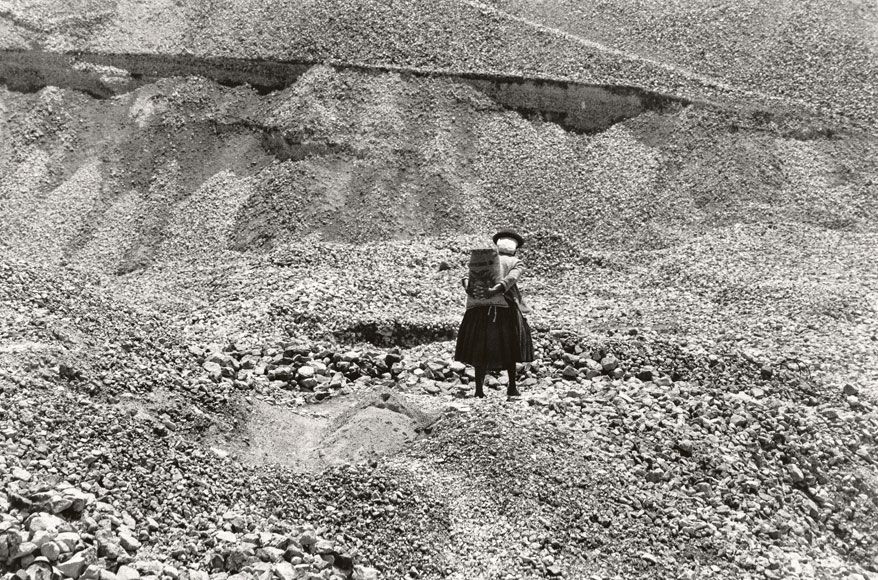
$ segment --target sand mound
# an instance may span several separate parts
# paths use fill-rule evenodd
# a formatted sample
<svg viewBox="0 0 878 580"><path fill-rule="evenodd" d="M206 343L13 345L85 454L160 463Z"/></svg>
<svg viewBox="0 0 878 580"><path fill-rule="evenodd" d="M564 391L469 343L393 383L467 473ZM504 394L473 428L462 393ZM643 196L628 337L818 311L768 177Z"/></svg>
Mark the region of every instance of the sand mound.
<svg viewBox="0 0 878 580"><path fill-rule="evenodd" d="M329 465L365 462L390 453L396 452L417 436L417 424L407 416L385 409L368 407L359 411L340 428L326 438L320 450L320 457Z"/></svg>
<svg viewBox="0 0 878 580"><path fill-rule="evenodd" d="M284 465L299 471L320 471L328 466L369 462L383 456L396 453L427 431L434 420L434 416L424 412L407 398L387 392L362 398L342 399L294 410L258 401L253 407L245 428L246 435L240 440L227 442L225 446L237 453L247 463Z"/></svg>

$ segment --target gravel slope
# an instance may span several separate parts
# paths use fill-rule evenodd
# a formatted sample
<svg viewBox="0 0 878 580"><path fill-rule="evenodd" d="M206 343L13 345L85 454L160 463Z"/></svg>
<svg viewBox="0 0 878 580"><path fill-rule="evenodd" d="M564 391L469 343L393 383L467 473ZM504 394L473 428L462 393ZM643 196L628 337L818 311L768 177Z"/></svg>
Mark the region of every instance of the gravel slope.
<svg viewBox="0 0 878 580"><path fill-rule="evenodd" d="M336 241L375 241L424 235L471 234L505 221L540 235L537 243L550 244L552 230L568 245L578 236L581 249L659 248L719 225L792 222L851 232L872 232L875 209L875 141L862 133L810 133L811 125L777 125L754 116L694 106L665 114L646 113L593 135L570 134L553 123L526 120L469 87L445 80L403 78L399 75L342 72L315 66L287 90L262 96L244 87L229 89L201 79L166 79L113 100L95 100L71 91L47 88L34 95L3 92L9 139L2 150L5 216L9 246L55 249L54 256L125 270L147 262L157 253L170 258L187 244L248 249L285 243L314 232ZM54 213L39 222L28 223L31 212L42 202ZM130 241L101 242L101 235L123 235ZM121 264L101 252L124 250ZM211 212L224 216L225 227L213 219ZM175 244L160 247L169 236Z"/></svg>
<svg viewBox="0 0 878 580"><path fill-rule="evenodd" d="M0 88L0 481L0 580L113 580L649 578L878 578L878 390L877 167L875 137L851 121L873 123L866 7L809 2L807 18L774 22L772 6L701 4L697 14L669 2L640 6L635 18L620 3L574 17L535 3L340 3L32 2L0 2L0 39L5 47L302 58L474 71L493 70L646 86L691 97L725 100L722 107L700 104L628 118L591 135L502 108L474 88L443 79L315 66L285 90L267 94L197 78L166 78L106 100L53 86L26 94ZM472 371L450 362L463 302L458 286L470 248L496 227L508 225L526 232L524 294L532 308L538 361L521 374L522 402L503 403L503 377L490 377L487 401L470 399ZM366 461L315 472L264 460L291 439L267 433L294 409L327 419L334 404L369 401L330 422L325 461L361 456ZM379 458L369 434L389 432L406 441ZM657 39L647 25L658 14L673 34ZM745 22L740 34L765 41L737 44L729 33ZM834 57L840 45L855 68Z"/></svg>
<svg viewBox="0 0 878 580"><path fill-rule="evenodd" d="M729 105L803 108L829 115L839 115L874 125L876 72L874 52L875 7L868 3L816 1L798 5L706 2L693 6L674 2L606 3L588 9L563 4L550 6L525 2L402 1L357 3L329 1L303 3L290 1L218 3L127 2L116 4L88 1L72 10L60 2L7 1L2 19L13 33L4 36L5 48L33 47L56 51L91 50L102 52L178 54L316 60L462 71L533 75L610 84L632 84L694 99L719 99Z"/></svg>
<svg viewBox="0 0 878 580"><path fill-rule="evenodd" d="M436 338L453 334L459 301L453 280L463 274L466 249L495 224L514 224L532 237L527 252L536 321L541 327L591 330L595 324L665 325L711 341L735 341L736 333L771 350L788 347L811 359L831 358L836 382L875 380L875 362L867 346L874 333L874 217L877 211L875 143L864 134L806 135L744 115L697 107L629 119L595 135L574 135L549 122L531 121L499 107L474 89L448 81L346 72L316 66L288 90L262 96L244 87L226 88L201 79L166 79L115 99L99 101L71 91L47 88L35 94L2 93L8 139L0 147L2 240L8 257L96 273L134 305L149 304L162 312L187 312L186 324L216 340L239 333L276 337L293 327L324 335L356 337L369 325L424 332Z"/></svg>
<svg viewBox="0 0 878 580"><path fill-rule="evenodd" d="M874 51L878 45L874 32L878 22L878 12L872 3L859 1L839 2L812 1L799 3L698 1L604 2L587 7L575 2L536 2L512 0L492 0L483 3L522 20L580 38L599 42L609 47L678 67L740 87L749 87L759 92L807 101L829 110L841 107L874 118L874 89L877 73Z"/></svg>

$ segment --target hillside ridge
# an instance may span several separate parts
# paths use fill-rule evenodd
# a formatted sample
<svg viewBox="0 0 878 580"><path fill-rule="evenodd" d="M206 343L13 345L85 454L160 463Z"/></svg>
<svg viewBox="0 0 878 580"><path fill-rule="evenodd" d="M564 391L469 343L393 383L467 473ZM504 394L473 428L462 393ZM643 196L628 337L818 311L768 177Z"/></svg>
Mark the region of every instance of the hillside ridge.
<svg viewBox="0 0 878 580"><path fill-rule="evenodd" d="M871 92L878 70L868 56L872 48L869 22L878 15L852 0L839 3L811 0L785 14L772 5L746 6L721 0L708 0L696 11L666 0L634 10L610 3L599 10L566 5L557 9L523 0L463 2L453 1L395 0L389 3L368 1L352 5L341 0L325 0L304 4L296 0L209 5L189 1L119 5L87 0L74 12L62 3L21 3L8 7L2 20L8 33L0 36L0 48L66 52L187 54L199 56L340 62L462 72L479 72L546 77L598 84L631 85L684 98L771 108L801 108L842 122L874 127L877 112ZM655 35L648 23L662 20L669 34Z"/></svg>

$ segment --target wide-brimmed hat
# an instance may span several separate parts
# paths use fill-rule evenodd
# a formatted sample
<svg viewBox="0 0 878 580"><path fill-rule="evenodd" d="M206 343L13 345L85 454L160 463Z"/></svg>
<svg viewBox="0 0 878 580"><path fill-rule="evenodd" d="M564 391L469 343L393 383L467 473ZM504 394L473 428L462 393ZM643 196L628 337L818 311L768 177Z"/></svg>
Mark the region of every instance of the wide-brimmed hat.
<svg viewBox="0 0 878 580"><path fill-rule="evenodd" d="M525 241L523 237L515 231L509 229L501 230L494 234L493 238L493 242L496 244L499 239L504 238L509 238L514 239L517 243L518 247L523 246Z"/></svg>

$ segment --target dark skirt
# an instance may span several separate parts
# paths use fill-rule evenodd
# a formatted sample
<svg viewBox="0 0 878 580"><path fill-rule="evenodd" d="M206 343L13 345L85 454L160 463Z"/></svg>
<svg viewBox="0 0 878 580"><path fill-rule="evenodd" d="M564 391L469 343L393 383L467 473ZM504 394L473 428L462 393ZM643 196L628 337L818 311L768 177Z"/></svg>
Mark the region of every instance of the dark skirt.
<svg viewBox="0 0 878 580"><path fill-rule="evenodd" d="M532 362L534 358L531 332L526 320L514 302L508 307L495 307L483 306L467 309L459 329L456 345L455 360L479 368L490 370L499 370L511 368L517 363Z"/></svg>

